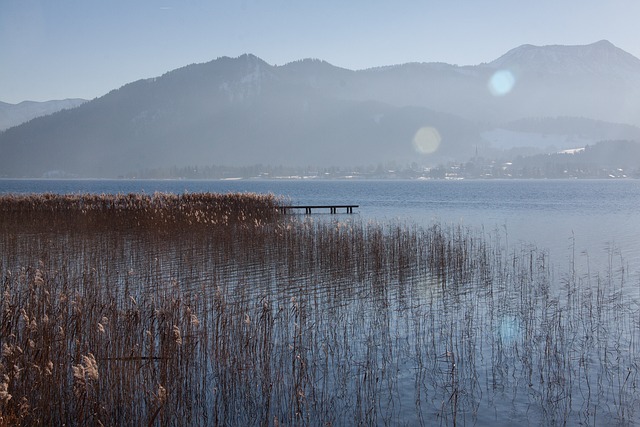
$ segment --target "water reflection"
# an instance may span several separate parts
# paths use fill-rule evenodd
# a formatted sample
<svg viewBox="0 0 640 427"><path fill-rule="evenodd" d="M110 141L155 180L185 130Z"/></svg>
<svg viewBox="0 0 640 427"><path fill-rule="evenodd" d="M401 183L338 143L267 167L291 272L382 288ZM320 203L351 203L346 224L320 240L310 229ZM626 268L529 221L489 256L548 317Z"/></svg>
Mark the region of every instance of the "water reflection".
<svg viewBox="0 0 640 427"><path fill-rule="evenodd" d="M463 227L383 225L362 222L306 221L295 218L254 231L239 228L222 232L166 234L127 232L24 234L5 231L0 245L6 292L19 286L6 272L22 272L27 278L36 267L51 273L52 285L68 286L62 292L91 298L94 293L111 295L91 316L111 318L113 333L107 340L99 336L90 344L105 378L109 378L109 361L138 347L150 351L180 334L180 346L172 348L181 360L176 368L161 359L139 367L130 380L141 387L132 391L139 401L160 384L173 399L164 403L163 420L170 423L208 424L218 422L237 425L282 424L452 425L470 423L480 425L611 423L630 424L640 421L638 413L638 293L624 273L613 268L600 274L581 276L553 272L548 252L514 244L507 251L499 237L490 238ZM124 338L133 331L116 324L119 312L153 336L153 340ZM146 410L121 404L131 420L149 420ZM108 379L99 389L107 393Z"/></svg>

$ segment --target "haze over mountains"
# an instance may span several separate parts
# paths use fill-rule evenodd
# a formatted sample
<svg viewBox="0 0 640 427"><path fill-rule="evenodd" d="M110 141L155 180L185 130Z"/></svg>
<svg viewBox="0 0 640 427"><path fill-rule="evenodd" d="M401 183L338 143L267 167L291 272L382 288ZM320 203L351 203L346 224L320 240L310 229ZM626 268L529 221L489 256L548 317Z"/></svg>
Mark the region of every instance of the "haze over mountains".
<svg viewBox="0 0 640 427"><path fill-rule="evenodd" d="M235 58L222 57L207 63L190 65L151 79L136 81L77 107L38 118L0 133L0 177L38 177L57 171L80 176L113 177L142 169L194 165L309 165L317 167L379 164L391 161L430 164L452 160L465 161L479 153L487 156L516 147L567 149L604 140L640 140L640 60L604 40L587 46L519 46L491 63L463 67L440 63L413 63L354 71L336 67L323 61L307 59L279 66L271 65L251 54Z"/></svg>
<svg viewBox="0 0 640 427"><path fill-rule="evenodd" d="M54 100L41 102L29 101L24 101L17 104L12 104L0 102L0 131L13 127L38 117L54 113L61 110L66 109L73 108L87 101L83 99L66 99L64 100Z"/></svg>

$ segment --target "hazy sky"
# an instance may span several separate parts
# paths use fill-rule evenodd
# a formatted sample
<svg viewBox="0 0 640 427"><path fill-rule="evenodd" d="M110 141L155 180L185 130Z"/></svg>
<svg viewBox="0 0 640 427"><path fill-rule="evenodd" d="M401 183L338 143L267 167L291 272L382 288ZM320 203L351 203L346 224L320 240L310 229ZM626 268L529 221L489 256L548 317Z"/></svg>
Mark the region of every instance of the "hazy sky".
<svg viewBox="0 0 640 427"><path fill-rule="evenodd" d="M15 103L25 100L44 100L76 97L93 99L136 79L158 76L170 70L192 63L206 62L221 56L236 56L251 52L269 63L278 65L308 57L323 59L337 66L358 69L409 62L442 62L465 65L491 61L520 44L587 44L604 39L640 58L640 0L544 0L530 1L498 0L339 0L0 0L0 101Z"/></svg>

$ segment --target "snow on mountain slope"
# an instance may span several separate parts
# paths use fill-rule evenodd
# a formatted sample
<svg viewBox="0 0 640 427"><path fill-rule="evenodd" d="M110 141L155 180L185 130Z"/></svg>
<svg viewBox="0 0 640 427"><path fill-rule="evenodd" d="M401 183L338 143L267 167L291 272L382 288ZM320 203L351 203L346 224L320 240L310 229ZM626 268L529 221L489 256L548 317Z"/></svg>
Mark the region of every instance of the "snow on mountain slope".
<svg viewBox="0 0 640 427"><path fill-rule="evenodd" d="M233 58L224 57L205 63L188 65L155 78L133 82L72 110L60 112L0 133L0 174L7 176L40 176L50 170L62 170L84 176L115 176L146 168L202 164L242 165L259 163L300 165L373 164L383 161L423 161L432 164L449 160L466 161L478 146L496 150L521 147L572 149L597 141L621 138L637 141L636 130L585 121L590 120L640 126L640 60L605 41L585 46L520 46L489 64L461 67L439 63L414 63L356 71L343 69L319 60L303 60L279 66L269 64L252 54ZM412 142L418 130L427 127L435 128L443 138L436 154L417 153ZM497 94L489 90L497 71L515 69L510 88ZM529 118L527 122L509 128L509 123Z"/></svg>
<svg viewBox="0 0 640 427"><path fill-rule="evenodd" d="M599 140L594 137L573 135L537 133L516 131L499 128L481 133L482 137L489 143L492 148L504 150L515 148L534 148L542 152L549 153L565 150L580 148L597 143Z"/></svg>

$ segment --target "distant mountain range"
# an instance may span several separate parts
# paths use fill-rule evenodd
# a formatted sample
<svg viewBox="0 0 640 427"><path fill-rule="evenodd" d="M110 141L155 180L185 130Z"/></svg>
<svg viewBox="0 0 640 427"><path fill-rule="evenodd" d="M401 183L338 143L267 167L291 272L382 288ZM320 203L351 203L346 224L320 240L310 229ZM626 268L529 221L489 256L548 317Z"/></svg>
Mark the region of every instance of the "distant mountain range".
<svg viewBox="0 0 640 427"><path fill-rule="evenodd" d="M390 161L432 164L449 160L466 160L478 153L485 154L530 143L534 149L541 149L540 137L554 148L565 149L604 139L640 139L640 60L604 40L587 46L520 46L490 63L463 67L439 63L415 63L353 71L333 66L324 61L307 59L275 67L250 54L235 58L222 57L207 63L190 65L151 79L135 81L92 101L23 123L0 133L0 176L43 176L55 171L82 176L111 177L149 168L211 164L237 166L254 164L332 166L378 164ZM418 135L430 135L426 148Z"/></svg>
<svg viewBox="0 0 640 427"><path fill-rule="evenodd" d="M35 118L54 113L60 110L74 108L87 101L83 99L67 99L63 100L54 100L42 102L28 101L24 101L17 104L12 104L0 102L0 131L19 125Z"/></svg>

